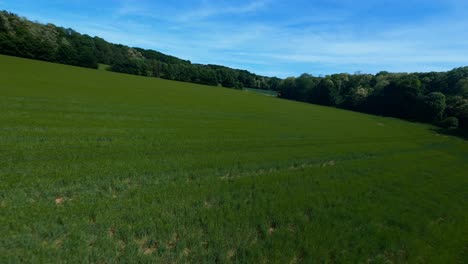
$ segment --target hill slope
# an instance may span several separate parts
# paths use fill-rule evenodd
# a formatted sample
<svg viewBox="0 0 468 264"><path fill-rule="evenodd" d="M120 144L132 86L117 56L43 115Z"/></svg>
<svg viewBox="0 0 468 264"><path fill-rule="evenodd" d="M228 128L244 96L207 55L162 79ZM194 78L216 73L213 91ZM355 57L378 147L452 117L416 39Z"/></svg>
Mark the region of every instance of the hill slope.
<svg viewBox="0 0 468 264"><path fill-rule="evenodd" d="M429 126L278 99L254 93L133 76L15 58L0 56L0 247L0 262L83 262L135 261L148 262L251 262L309 263L313 260L332 262L462 262L467 260L468 216L467 191L468 143L460 139L435 134Z"/></svg>

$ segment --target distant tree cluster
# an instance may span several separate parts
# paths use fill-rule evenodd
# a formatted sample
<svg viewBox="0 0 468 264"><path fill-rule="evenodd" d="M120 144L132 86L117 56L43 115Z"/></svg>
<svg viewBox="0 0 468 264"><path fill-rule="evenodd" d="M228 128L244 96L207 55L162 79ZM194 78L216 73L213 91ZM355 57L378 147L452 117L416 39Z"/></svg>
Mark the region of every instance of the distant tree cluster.
<svg viewBox="0 0 468 264"><path fill-rule="evenodd" d="M27 20L6 11L0 11L0 53L15 56L91 68L97 68L99 63L109 65L109 70L117 72L175 80L179 81L241 89L242 87L272 90L276 90L281 80L277 78L271 78L257 75L244 70L239 70L221 66L211 65L192 64L190 61L184 60L155 51L129 47L110 43L101 38L81 34L73 30L60 27L50 24L45 25Z"/></svg>
<svg viewBox="0 0 468 264"><path fill-rule="evenodd" d="M375 75L367 74L335 74L323 77L315 77L308 74L304 74L297 78L287 78L280 83L279 92L279 97L322 105L331 106L373 114L431 123L447 128L459 128L468 129L468 67L464 67L445 72L415 73L410 74L381 72Z"/></svg>

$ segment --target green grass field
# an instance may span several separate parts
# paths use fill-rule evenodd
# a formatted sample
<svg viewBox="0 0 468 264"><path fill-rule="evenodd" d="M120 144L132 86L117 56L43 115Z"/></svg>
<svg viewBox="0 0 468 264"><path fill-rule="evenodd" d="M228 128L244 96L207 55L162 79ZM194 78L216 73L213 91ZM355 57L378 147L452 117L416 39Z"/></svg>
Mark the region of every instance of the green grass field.
<svg viewBox="0 0 468 264"><path fill-rule="evenodd" d="M277 96L277 92L276 91L266 90L257 89L251 88L245 88L242 90L249 92L254 92L269 96L273 96L275 97Z"/></svg>
<svg viewBox="0 0 468 264"><path fill-rule="evenodd" d="M227 263L231 262L252 263L466 263L468 259L468 141L437 134L429 126L295 102L236 90L181 83L0 56L0 263L87 263L139 262L144 263Z"/></svg>

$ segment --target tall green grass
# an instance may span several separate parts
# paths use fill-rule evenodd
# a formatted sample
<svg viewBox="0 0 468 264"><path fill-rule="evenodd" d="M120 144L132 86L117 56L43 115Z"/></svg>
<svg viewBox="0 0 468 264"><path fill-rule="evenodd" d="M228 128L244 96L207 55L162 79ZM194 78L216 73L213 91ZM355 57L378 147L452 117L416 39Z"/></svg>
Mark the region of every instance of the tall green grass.
<svg viewBox="0 0 468 264"><path fill-rule="evenodd" d="M382 263L394 262L461 263L468 261L468 143L461 139L436 134L429 126L278 99L254 93L133 76L0 56L0 262L73 263L89 262L110 263L120 262L163 263L184 262L207 263L245 262L252 263L354 263L359 262Z"/></svg>

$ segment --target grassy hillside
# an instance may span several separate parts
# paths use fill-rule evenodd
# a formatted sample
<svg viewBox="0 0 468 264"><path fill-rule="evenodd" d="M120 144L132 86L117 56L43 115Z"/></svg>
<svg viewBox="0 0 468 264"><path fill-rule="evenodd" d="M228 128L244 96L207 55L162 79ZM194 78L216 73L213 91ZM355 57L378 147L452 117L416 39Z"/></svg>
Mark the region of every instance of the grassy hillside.
<svg viewBox="0 0 468 264"><path fill-rule="evenodd" d="M277 91L267 90L258 89L250 88L244 88L243 90L245 91L259 93L264 95L277 97L278 92Z"/></svg>
<svg viewBox="0 0 468 264"><path fill-rule="evenodd" d="M255 263L366 262L376 263L399 262L465 263L468 259L468 143L460 139L436 134L429 126L278 99L254 93L154 79L0 56L0 262L129 262L246 262Z"/></svg>

